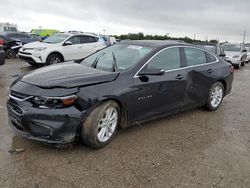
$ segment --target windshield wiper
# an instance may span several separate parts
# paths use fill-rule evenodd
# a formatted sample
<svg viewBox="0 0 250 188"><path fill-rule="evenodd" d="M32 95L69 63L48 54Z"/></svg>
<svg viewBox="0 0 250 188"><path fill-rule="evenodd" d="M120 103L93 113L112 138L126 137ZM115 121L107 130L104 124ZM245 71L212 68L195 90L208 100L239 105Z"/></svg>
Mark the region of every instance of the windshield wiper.
<svg viewBox="0 0 250 188"><path fill-rule="evenodd" d="M105 55L105 53L104 51L102 55L96 57L92 65L91 66L91 67L96 68L96 67L98 63L100 58Z"/></svg>
<svg viewBox="0 0 250 188"><path fill-rule="evenodd" d="M117 63L115 55L113 51L112 50L113 62L112 67L112 71L115 72L117 68Z"/></svg>

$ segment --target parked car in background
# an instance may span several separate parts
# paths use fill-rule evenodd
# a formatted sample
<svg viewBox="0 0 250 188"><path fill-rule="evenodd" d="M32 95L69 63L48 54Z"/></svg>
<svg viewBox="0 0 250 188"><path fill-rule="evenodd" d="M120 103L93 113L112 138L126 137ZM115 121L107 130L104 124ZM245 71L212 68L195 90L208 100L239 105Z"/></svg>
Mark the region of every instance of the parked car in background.
<svg viewBox="0 0 250 188"><path fill-rule="evenodd" d="M31 42L39 41L43 40L40 38L42 37L32 36L28 33L18 32L12 32L10 33L4 33L0 34L3 35L11 39L21 41L23 45Z"/></svg>
<svg viewBox="0 0 250 188"><path fill-rule="evenodd" d="M3 42L3 49L5 52L7 58L15 58L17 53L18 53L19 49L23 46L22 45L21 41L12 39L0 34L0 38Z"/></svg>
<svg viewBox="0 0 250 188"><path fill-rule="evenodd" d="M32 29L30 33L33 35L35 35L41 37L43 40L50 36L54 35L54 34L59 32L58 30L52 29Z"/></svg>
<svg viewBox="0 0 250 188"><path fill-rule="evenodd" d="M249 63L250 61L250 44L248 43L244 45L246 46L245 47L247 51L247 56L246 63Z"/></svg>
<svg viewBox="0 0 250 188"><path fill-rule="evenodd" d="M108 36L103 35L99 35L100 39L102 39L104 42L106 46L110 46L111 44L111 42Z"/></svg>
<svg viewBox="0 0 250 188"><path fill-rule="evenodd" d="M111 45L116 43L117 42L115 37L109 37L109 39L111 43Z"/></svg>
<svg viewBox="0 0 250 188"><path fill-rule="evenodd" d="M2 39L0 39L0 65L3 65L5 62L5 56L6 56L4 51L3 48L3 43L4 43Z"/></svg>
<svg viewBox="0 0 250 188"><path fill-rule="evenodd" d="M233 77L233 70L232 65L220 59L208 50L187 44L170 41L125 41L111 46L97 52L76 63L66 63L46 67L36 70L17 79L11 85L7 104L10 126L22 135L30 139L52 144L66 144L74 142L80 137L88 147L101 148L110 142L114 137L119 126L126 127L131 124L145 121L172 114L200 106L204 106L211 111L217 110L222 103L224 97L231 92ZM61 38L65 38L65 34L61 34ZM68 41L63 39L64 43Z"/></svg>
<svg viewBox="0 0 250 188"><path fill-rule="evenodd" d="M226 54L225 53L223 48L220 44L208 43L192 43L195 45L203 48L215 54L220 57L220 58L225 59Z"/></svg>
<svg viewBox="0 0 250 188"><path fill-rule="evenodd" d="M24 45L20 50L18 54L19 58L27 62L32 65L47 65L54 64L66 61L75 60L83 58L107 46L99 36L92 33L87 33L79 32L81 33L69 32L64 32L62 33L57 33L46 39L41 42L35 42Z"/></svg>
<svg viewBox="0 0 250 188"><path fill-rule="evenodd" d="M225 60L230 63L235 67L239 69L240 69L241 66L244 66L247 59L247 50L240 44L226 43L222 45L226 55Z"/></svg>
<svg viewBox="0 0 250 188"><path fill-rule="evenodd" d="M16 32L18 32L17 25L6 23L0 23L0 33Z"/></svg>

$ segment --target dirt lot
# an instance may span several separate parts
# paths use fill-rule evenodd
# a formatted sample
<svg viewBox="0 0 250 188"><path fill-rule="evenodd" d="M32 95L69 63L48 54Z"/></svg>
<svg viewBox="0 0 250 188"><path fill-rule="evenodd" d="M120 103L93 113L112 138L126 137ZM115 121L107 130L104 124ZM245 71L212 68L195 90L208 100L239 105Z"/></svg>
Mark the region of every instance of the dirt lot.
<svg viewBox="0 0 250 188"><path fill-rule="evenodd" d="M250 64L235 73L235 79L232 93L225 99L221 108L215 112L208 112L203 109L198 109L148 123L141 126L136 126L120 131L111 144L101 150L92 150L80 144L68 149L58 149L24 139L13 131L7 124L6 101L7 90L11 82L20 74L33 70L29 65L18 60L8 60L5 65L0 67L0 174L0 187L28 187L32 188L51 187L173 187L250 187L250 68ZM24 148L24 152L16 154L11 154L7 151L12 148Z"/></svg>

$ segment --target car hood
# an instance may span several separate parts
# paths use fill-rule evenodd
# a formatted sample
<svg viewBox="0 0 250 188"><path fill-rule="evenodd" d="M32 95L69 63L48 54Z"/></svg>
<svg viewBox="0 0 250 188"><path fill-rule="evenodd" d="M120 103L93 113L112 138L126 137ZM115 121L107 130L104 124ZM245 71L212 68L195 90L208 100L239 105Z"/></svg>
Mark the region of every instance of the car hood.
<svg viewBox="0 0 250 188"><path fill-rule="evenodd" d="M24 45L23 48L34 48L47 47L51 46L51 44L38 41L34 42L31 42Z"/></svg>
<svg viewBox="0 0 250 188"><path fill-rule="evenodd" d="M47 67L41 68L31 72L23 76L20 80L20 81L37 86L44 88L53 88L57 87L70 88L80 86L84 86L108 82L115 80L119 74L118 72L108 72L96 69L79 64L71 62L69 63L65 63L56 65L52 65Z"/></svg>
<svg viewBox="0 0 250 188"><path fill-rule="evenodd" d="M242 52L232 51L225 51L226 56L228 57L232 57L236 55L239 55L240 57L241 53Z"/></svg>

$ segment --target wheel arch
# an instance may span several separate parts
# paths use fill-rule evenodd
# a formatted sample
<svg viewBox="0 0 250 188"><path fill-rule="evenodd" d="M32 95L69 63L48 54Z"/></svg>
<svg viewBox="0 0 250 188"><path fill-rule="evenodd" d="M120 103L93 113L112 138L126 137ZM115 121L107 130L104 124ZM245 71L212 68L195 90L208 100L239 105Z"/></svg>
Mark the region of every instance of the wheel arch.
<svg viewBox="0 0 250 188"><path fill-rule="evenodd" d="M221 82L223 84L224 88L224 97L227 90L227 84L225 80L221 79L222 80L218 80L217 82Z"/></svg>
<svg viewBox="0 0 250 188"><path fill-rule="evenodd" d="M62 58L62 62L64 62L65 59L61 52L57 51L52 51L54 52L50 52L47 57L46 60L47 62L48 57L53 54L57 54L58 55Z"/></svg>
<svg viewBox="0 0 250 188"><path fill-rule="evenodd" d="M129 126L128 121L128 116L127 111L123 103L118 99L114 97L109 97L111 98L107 98L103 100L102 100L101 104L102 103L109 101L113 101L117 103L119 105L121 113L121 117L119 127L124 128L128 127Z"/></svg>

